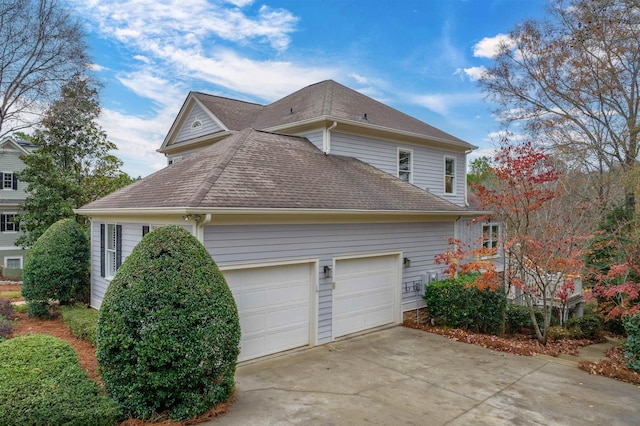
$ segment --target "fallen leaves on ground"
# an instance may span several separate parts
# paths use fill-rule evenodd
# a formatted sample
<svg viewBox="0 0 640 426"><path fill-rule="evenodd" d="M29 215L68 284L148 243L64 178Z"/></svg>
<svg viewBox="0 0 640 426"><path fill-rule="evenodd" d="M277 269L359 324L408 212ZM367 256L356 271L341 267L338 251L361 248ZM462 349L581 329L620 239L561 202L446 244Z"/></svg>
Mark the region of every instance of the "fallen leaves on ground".
<svg viewBox="0 0 640 426"><path fill-rule="evenodd" d="M600 361L596 363L588 361L583 361L579 363L579 368L590 373L604 376L633 384L640 385L640 373L635 372L626 367L626 362L624 358L624 352L622 347L617 346L608 350L605 354L609 359Z"/></svg>

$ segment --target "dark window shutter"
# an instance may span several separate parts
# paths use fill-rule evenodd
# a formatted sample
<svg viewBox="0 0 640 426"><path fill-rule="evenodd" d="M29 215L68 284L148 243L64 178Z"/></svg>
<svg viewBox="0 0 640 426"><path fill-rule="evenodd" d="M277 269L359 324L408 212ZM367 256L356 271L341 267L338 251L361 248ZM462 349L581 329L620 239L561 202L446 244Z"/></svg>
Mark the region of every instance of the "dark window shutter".
<svg viewBox="0 0 640 426"><path fill-rule="evenodd" d="M0 189L4 189L4 173L0 172Z"/></svg>
<svg viewBox="0 0 640 426"><path fill-rule="evenodd" d="M101 249L100 258L100 273L101 277L105 277L106 273L106 269L105 248L106 239L105 238L105 224L100 224L100 245Z"/></svg>
<svg viewBox="0 0 640 426"><path fill-rule="evenodd" d="M116 270L121 266L122 260L122 225L116 225Z"/></svg>
<svg viewBox="0 0 640 426"><path fill-rule="evenodd" d="M12 179L13 179L12 184L12 188L13 190L17 190L18 188L18 179L16 175L17 174L13 174Z"/></svg>
<svg viewBox="0 0 640 426"><path fill-rule="evenodd" d="M0 217L0 232L5 232L6 230L6 216L5 214L1 214Z"/></svg>
<svg viewBox="0 0 640 426"><path fill-rule="evenodd" d="M149 233L149 227L148 225L144 225L143 227L142 225L142 235L143 237L147 234Z"/></svg>

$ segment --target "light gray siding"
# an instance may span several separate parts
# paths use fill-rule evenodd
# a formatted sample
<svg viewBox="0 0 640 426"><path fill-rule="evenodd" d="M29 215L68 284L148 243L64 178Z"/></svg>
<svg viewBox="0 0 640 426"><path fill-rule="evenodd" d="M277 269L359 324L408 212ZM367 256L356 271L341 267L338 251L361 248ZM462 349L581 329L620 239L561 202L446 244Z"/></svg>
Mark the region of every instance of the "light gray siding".
<svg viewBox="0 0 640 426"><path fill-rule="evenodd" d="M332 307L332 279L325 278L322 272L324 265L333 266L333 258L340 255L393 252L403 252L403 256L411 259L411 266L403 269L403 285L402 302L409 303L420 299L421 285L416 293L413 289L413 283L422 280L422 275L429 271L442 269L434 264L434 255L447 250L447 240L453 233L453 223L355 224L288 225L220 226L209 226L205 229L204 244L219 265L310 258L319 259L318 330L319 344L331 341Z"/></svg>
<svg viewBox="0 0 640 426"><path fill-rule="evenodd" d="M412 150L413 155L413 184L434 194L461 206L465 206L466 158L464 154L423 146L390 141L336 132L331 132L331 154L354 157L397 177L398 166L397 161L398 149ZM445 180L444 175L445 157L455 158L456 171L455 178L455 194L445 194Z"/></svg>
<svg viewBox="0 0 640 426"><path fill-rule="evenodd" d="M20 213L19 206L27 196L26 191L27 184L18 179L17 190L9 189L0 189L0 214L15 214ZM0 232L0 266L5 266L5 258L25 258L27 251L15 246L15 242L22 233L13 231ZM6 143L0 150L0 172L7 173L15 173L24 169L25 165L19 157L24 153L18 150L10 143Z"/></svg>
<svg viewBox="0 0 640 426"><path fill-rule="evenodd" d="M215 133L223 130L200 106L196 104L191 111L185 121L183 126L180 130L175 139L174 144L198 137ZM198 120L202 125L196 128L192 128L193 123Z"/></svg>
<svg viewBox="0 0 640 426"><path fill-rule="evenodd" d="M325 148L323 146L324 142L323 135L324 137L324 132L323 130L319 130L317 131L312 132L308 133L305 133L300 136L302 136L306 137L315 146L321 151Z"/></svg>

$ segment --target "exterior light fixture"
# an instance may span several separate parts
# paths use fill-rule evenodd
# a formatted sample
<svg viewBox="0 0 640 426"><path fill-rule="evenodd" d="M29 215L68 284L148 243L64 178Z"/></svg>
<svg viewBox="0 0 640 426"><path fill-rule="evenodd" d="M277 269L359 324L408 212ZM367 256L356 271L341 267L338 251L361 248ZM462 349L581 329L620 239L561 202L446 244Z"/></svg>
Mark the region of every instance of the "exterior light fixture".
<svg viewBox="0 0 640 426"><path fill-rule="evenodd" d="M403 266L408 268L409 267L411 266L411 261L408 257L404 257L403 260Z"/></svg>
<svg viewBox="0 0 640 426"><path fill-rule="evenodd" d="M324 266L323 271L326 279L327 278L331 278L332 276L332 268L329 266Z"/></svg>

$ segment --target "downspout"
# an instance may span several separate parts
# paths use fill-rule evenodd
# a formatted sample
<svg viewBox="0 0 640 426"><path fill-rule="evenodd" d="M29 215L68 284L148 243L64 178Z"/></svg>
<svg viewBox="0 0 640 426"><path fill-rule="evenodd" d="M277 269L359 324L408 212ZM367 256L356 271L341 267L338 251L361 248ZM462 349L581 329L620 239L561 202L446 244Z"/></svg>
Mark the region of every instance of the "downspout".
<svg viewBox="0 0 640 426"><path fill-rule="evenodd" d="M210 224L212 220L212 216L211 213L209 213L205 215L204 220L195 223L196 229L196 237L198 241L204 245L204 230L206 226L206 225Z"/></svg>
<svg viewBox="0 0 640 426"><path fill-rule="evenodd" d="M330 134L333 129L337 127L337 121L334 121L332 125L328 128L326 129L324 145L324 151L325 155L331 154L330 153L331 144L330 140L331 140Z"/></svg>

